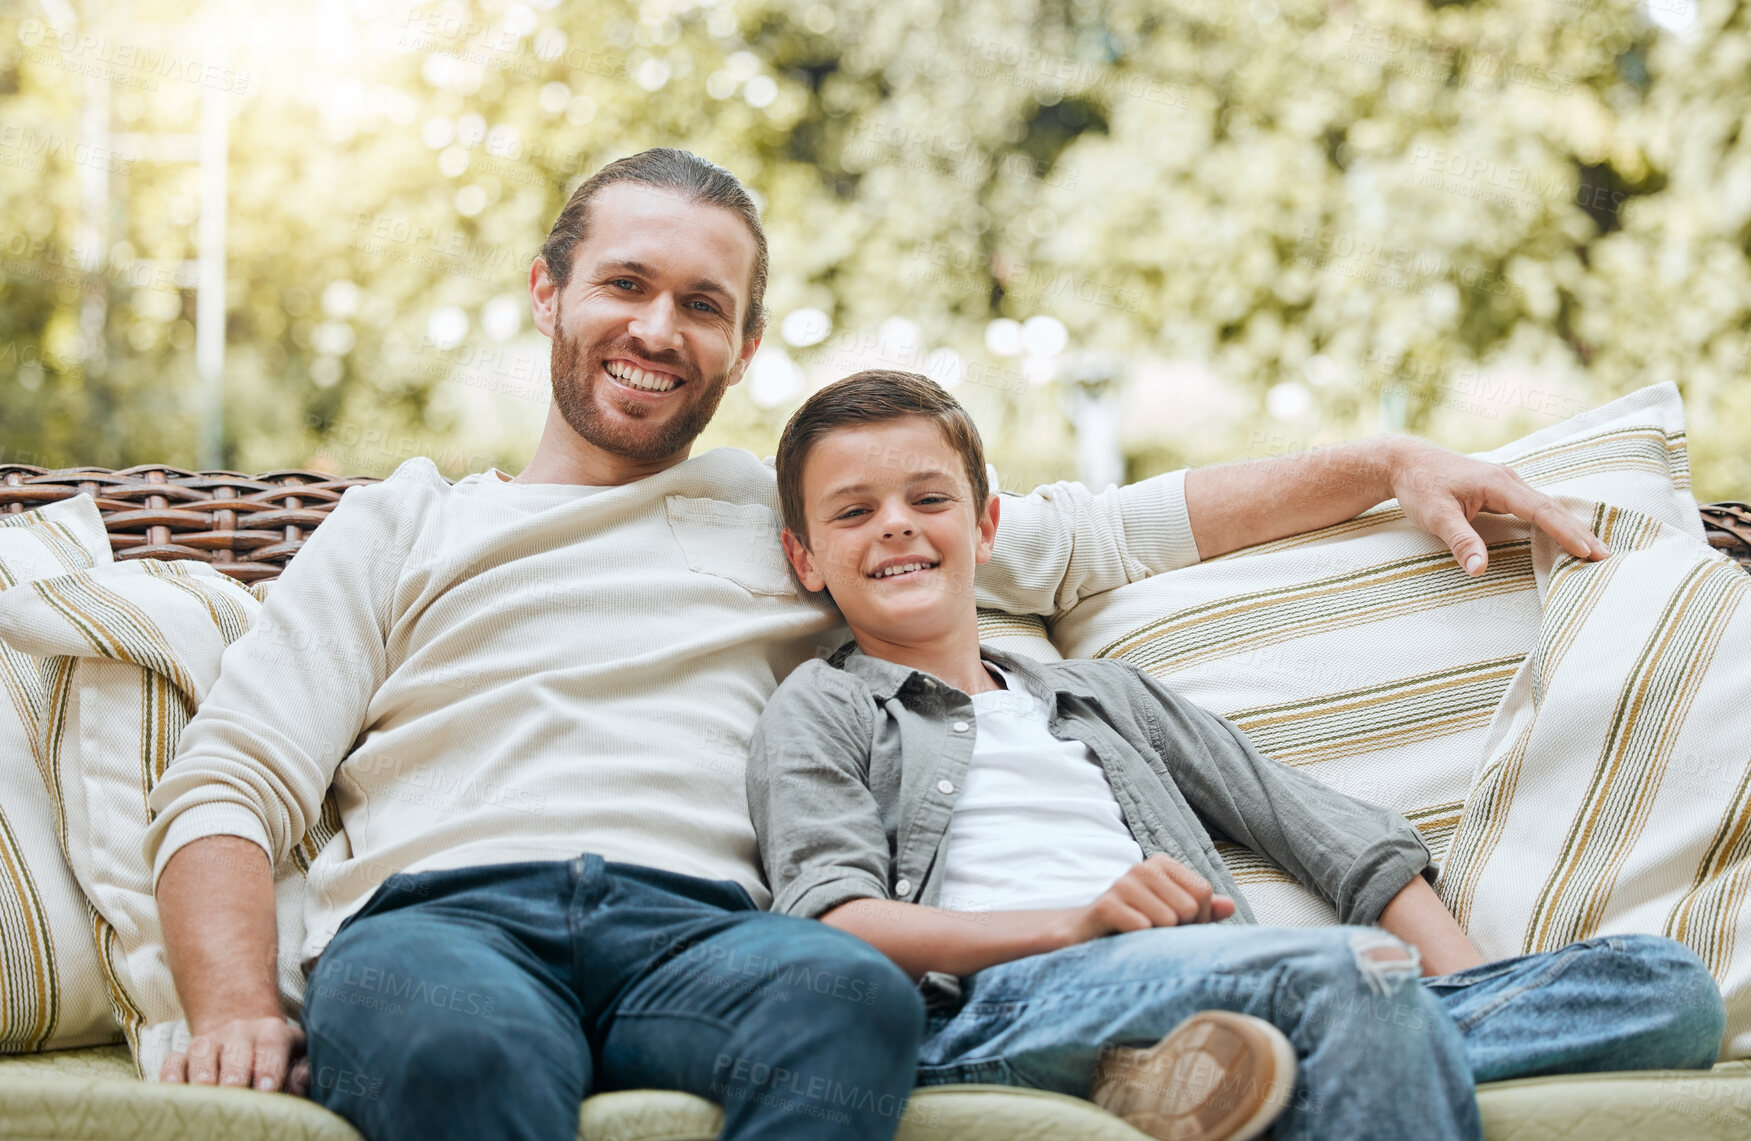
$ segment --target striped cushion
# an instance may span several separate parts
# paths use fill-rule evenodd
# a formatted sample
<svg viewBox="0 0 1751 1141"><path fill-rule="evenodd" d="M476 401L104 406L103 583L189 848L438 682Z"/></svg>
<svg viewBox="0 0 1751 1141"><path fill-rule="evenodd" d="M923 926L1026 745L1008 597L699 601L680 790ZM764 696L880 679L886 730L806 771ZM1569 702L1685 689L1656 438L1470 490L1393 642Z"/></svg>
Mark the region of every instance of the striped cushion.
<svg viewBox="0 0 1751 1141"><path fill-rule="evenodd" d="M93 935L93 916L62 856L55 810L44 784L36 743L47 697L40 660L0 642L0 682L9 701L0 710L0 1053L17 1053L114 1041L118 1033ZM101 517L91 497L81 496L21 514L0 514L0 599L19 593L36 580L110 562L111 554Z"/></svg>
<svg viewBox="0 0 1751 1141"><path fill-rule="evenodd" d="M1495 958L1547 950L1598 934L1653 932L1675 937L1700 954L1721 984L1728 1006L1726 1057L1751 1057L1751 797L1751 746L1737 729L1751 694L1751 576L1705 544L1640 512L1594 507L1593 527L1615 550L1604 564L1581 564L1541 539L1532 548L1544 614L1533 653L1514 678L1489 733L1478 778L1463 811L1439 889L1481 948Z"/></svg>
<svg viewBox="0 0 1751 1141"><path fill-rule="evenodd" d="M1528 527L1511 517L1481 516L1476 523L1491 552L1489 570L1477 580L1464 575L1442 543L1417 528L1390 502L1346 523L1247 550L1126 586L1088 601L1058 619L1052 637L1066 656L1110 656L1132 661L1201 705L1232 718L1268 756L1311 772L1343 792L1398 810L1417 826L1439 863L1451 842L1493 714L1535 639L1540 616ZM1689 487L1683 415L1676 387L1666 384L1643 390L1482 456L1509 465L1540 489L1629 506L1701 541L1702 527ZM1262 923L1285 925L1332 923L1336 912L1271 862L1231 844L1217 846Z"/></svg>
<svg viewBox="0 0 1751 1141"><path fill-rule="evenodd" d="M38 581L29 591L0 597L0 637L44 657L47 697L41 754L62 815L66 860L98 915L96 926L118 1018L143 1075L155 1077L166 1053L187 1040L166 958L142 842L149 822L147 796L173 757L181 731L217 677L222 653L254 620L261 606L253 593L202 563L141 560ZM297 957L302 938L304 879L309 861L339 826L330 804L321 823L275 872L281 992L288 1009L297 1009L304 983Z"/></svg>

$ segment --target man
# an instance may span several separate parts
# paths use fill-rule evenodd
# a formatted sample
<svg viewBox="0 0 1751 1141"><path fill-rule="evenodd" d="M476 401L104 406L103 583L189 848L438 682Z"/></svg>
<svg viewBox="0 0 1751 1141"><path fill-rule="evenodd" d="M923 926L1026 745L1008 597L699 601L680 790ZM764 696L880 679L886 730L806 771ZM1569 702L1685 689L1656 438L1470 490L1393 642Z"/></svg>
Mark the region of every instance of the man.
<svg viewBox="0 0 1751 1141"><path fill-rule="evenodd" d="M753 204L733 175L681 151L654 150L608 165L573 193L529 275L535 325L552 338L553 403L535 456L513 481L494 471L447 484L428 461L412 460L382 484L350 492L275 587L256 629L238 641L152 799L157 816L147 840L170 960L193 1037L188 1055L168 1059L164 1079L276 1089L302 1084L290 1065L307 1044L314 1095L372 1136L571 1137L579 1100L593 1089L651 1085L695 1091L725 1105L725 1137L891 1137L911 1076L922 1011L907 978L860 939L769 913L743 787L746 743L765 700L794 665L839 641L830 604L798 592L779 551L773 475L747 454L724 448L690 459L691 444L755 353L764 324L765 242ZM1488 556L1468 520L1479 511L1513 512L1541 526L1576 556L1603 556L1598 539L1507 471L1400 438L1158 478L1098 495L1060 484L1006 505L1006 539L976 582L981 604L1049 615L1132 579L1343 519L1393 495L1476 575ZM300 1030L282 1018L274 986L275 934L271 869L313 822L332 783L346 831L310 868L304 961L314 964Z"/></svg>

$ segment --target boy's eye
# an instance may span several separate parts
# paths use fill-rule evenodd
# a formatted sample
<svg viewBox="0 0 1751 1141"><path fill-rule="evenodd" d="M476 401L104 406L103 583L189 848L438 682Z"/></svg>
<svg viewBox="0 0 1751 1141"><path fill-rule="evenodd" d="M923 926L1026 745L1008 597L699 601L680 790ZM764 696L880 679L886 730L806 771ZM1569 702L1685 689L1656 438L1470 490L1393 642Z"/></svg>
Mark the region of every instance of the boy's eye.
<svg viewBox="0 0 1751 1141"><path fill-rule="evenodd" d="M860 514L866 513L866 509L862 508L850 508L835 516L835 519L848 519Z"/></svg>
<svg viewBox="0 0 1751 1141"><path fill-rule="evenodd" d="M932 493L919 498L918 503L926 505L949 502L950 498L945 495Z"/></svg>

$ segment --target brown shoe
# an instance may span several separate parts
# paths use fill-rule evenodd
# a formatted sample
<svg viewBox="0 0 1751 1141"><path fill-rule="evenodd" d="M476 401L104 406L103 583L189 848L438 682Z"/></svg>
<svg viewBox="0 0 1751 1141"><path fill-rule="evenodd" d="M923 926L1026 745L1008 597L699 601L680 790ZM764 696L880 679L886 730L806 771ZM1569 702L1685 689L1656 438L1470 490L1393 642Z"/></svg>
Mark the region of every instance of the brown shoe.
<svg viewBox="0 0 1751 1141"><path fill-rule="evenodd" d="M1153 1047L1142 1049L1121 1047L1106 1049L1096 1072L1090 1100L1158 1141L1246 1141L1259 1135L1277 1118L1289 1100L1297 1069L1294 1049L1280 1030L1265 1020L1233 1012L1213 1010L1190 1016Z"/></svg>

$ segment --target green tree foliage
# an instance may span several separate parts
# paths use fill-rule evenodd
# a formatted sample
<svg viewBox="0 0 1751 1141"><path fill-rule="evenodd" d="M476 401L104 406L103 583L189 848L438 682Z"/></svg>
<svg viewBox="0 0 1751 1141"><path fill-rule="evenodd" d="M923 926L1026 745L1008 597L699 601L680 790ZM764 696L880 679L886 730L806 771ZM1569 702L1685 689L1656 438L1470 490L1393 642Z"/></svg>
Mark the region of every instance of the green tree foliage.
<svg viewBox="0 0 1751 1141"><path fill-rule="evenodd" d="M1404 425L1460 447L1485 447L1647 382L1677 380L1691 408L1698 493L1715 498L1749 491L1751 241L1751 28L1728 0L1414 2L1281 0L753 0L556 3L323 4L316 18L257 3L230 7L231 50L216 75L202 28L167 0L136 0L128 22L55 5L0 11L0 459L55 464L195 463L199 403L192 356L198 184L191 164L83 151L93 68L107 69L112 131L167 136L196 130L202 91L223 84L230 108L226 464L248 470L312 464L379 475L410 454L432 454L448 472L522 462L544 409L546 342L528 327L525 274L547 227L577 180L605 161L653 145L685 146L732 168L762 196L772 249L771 313L823 309L835 335L789 352L815 382L872 358L958 377L1009 484L1075 474L1069 412L1080 375L1119 391L1130 473L1304 446ZM800 392L756 400L745 384L727 400L707 439L767 451ZM1042 314L1069 327L1069 351L1048 368L988 348L989 322ZM88 241L94 162L109 179L104 240Z"/></svg>

